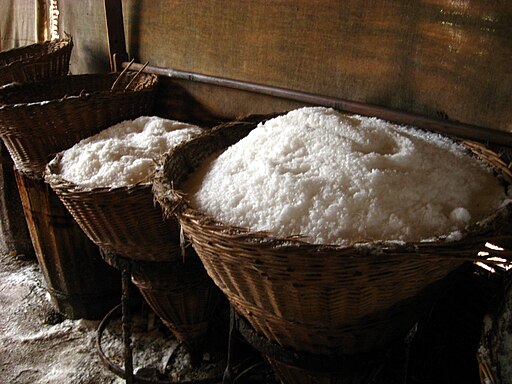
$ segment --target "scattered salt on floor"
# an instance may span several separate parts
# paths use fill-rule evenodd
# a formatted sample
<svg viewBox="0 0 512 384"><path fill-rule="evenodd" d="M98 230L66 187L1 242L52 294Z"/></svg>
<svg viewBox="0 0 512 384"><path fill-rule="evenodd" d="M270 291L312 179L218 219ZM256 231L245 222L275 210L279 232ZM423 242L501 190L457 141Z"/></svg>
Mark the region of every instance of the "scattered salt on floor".
<svg viewBox="0 0 512 384"><path fill-rule="evenodd" d="M92 384L123 384L124 380L110 372L101 361L96 348L96 340L99 321L62 319L58 324L48 324L46 320L47 316L55 313L49 302L44 299L46 291L41 273L35 261L22 261L0 254L0 305L2 312L0 319L0 361L1 383L18 384L56 384L69 383ZM188 382L193 382L197 377L201 379L215 377L222 373L225 364L202 364L199 368L190 366L188 356L178 344L174 336L160 324L148 330L147 315L133 311L132 336L134 371L141 375L144 371L165 373L167 378L174 376ZM102 349L111 362L122 368L124 366L121 321L116 317L108 325L104 332L102 340Z"/></svg>
<svg viewBox="0 0 512 384"><path fill-rule="evenodd" d="M44 298L46 292L38 266L35 262L20 261L8 256L0 255L0 305L3 311L0 320L0 367L2 382L16 384L80 383L85 384L102 383L119 384L125 382L111 373L102 365L95 348L95 339L98 322L82 320L67 320L53 325L45 322L45 317L52 312L50 303Z"/></svg>
<svg viewBox="0 0 512 384"><path fill-rule="evenodd" d="M61 161L60 175L65 179L83 187L95 188L100 187L118 187L132 185L143 181L152 174L155 168L155 161L164 153L181 142L188 140L201 132L201 128L185 123L153 116L144 116L133 120L124 121L105 130L96 135L83 140L64 152Z"/></svg>
<svg viewBox="0 0 512 384"><path fill-rule="evenodd" d="M183 189L188 192L193 206L225 223L250 229L270 231L281 237L300 234L313 243L349 245L356 242L380 240L418 241L463 230L467 224L480 220L495 211L506 198L504 190L490 170L465 152L461 146L440 135L400 126L375 118L343 115L331 109L319 107L311 107L295 110L261 124L246 137L198 170Z"/></svg>

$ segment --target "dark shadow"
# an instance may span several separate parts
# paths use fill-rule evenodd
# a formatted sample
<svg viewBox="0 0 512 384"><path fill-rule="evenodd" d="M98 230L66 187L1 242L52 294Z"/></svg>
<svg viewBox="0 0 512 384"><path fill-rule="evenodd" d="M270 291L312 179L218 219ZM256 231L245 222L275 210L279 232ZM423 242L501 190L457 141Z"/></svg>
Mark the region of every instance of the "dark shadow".
<svg viewBox="0 0 512 384"><path fill-rule="evenodd" d="M171 119L192 123L204 127L211 127L227 120L215 114L203 105L197 100L183 87L171 79L163 77L160 77L159 85L156 99L155 114L161 117Z"/></svg>

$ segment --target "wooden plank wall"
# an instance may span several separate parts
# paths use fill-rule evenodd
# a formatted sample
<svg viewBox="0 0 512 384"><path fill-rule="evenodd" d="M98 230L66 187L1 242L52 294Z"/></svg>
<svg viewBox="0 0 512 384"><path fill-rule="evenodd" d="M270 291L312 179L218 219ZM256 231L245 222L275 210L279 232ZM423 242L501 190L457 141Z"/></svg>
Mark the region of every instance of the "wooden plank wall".
<svg viewBox="0 0 512 384"><path fill-rule="evenodd" d="M512 131L512 2L495 0L381 0L369 2L361 0L336 1L332 0L250 0L175 0L171 1L124 0L123 7L128 54L141 62L148 61L153 65L266 84L379 105L395 109L497 129ZM75 62L75 68L82 72L96 70L107 62L106 51L103 2L76 2L72 0L60 0L62 27L73 32L81 60ZM183 86L209 110L227 116L286 109L293 104L232 91L225 91L206 86L192 85L183 82Z"/></svg>

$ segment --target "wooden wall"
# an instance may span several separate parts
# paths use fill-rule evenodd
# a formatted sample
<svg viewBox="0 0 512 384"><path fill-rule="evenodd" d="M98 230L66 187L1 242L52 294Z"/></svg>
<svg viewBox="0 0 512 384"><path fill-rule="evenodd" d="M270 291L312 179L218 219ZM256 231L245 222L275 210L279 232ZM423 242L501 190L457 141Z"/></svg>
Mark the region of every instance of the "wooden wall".
<svg viewBox="0 0 512 384"><path fill-rule="evenodd" d="M144 0L123 0L123 7L128 53L140 62L148 61L153 65L260 83L369 103L438 118L444 118L501 130L512 131L512 2L495 0L380 0L371 2L360 0L273 0L180 0L166 1ZM76 60L72 62L72 69L79 72L106 70L108 64L103 2L61 0L61 28L73 34L76 42ZM226 115L286 109L293 104L277 103L237 92L225 92L203 86L182 84L208 108Z"/></svg>
<svg viewBox="0 0 512 384"><path fill-rule="evenodd" d="M70 34L73 38L74 45L70 63L70 70L72 74L91 73L100 73L109 71L109 58L104 6L104 2L100 0L88 1L59 0L58 3L60 13L59 18L59 32L61 37Z"/></svg>

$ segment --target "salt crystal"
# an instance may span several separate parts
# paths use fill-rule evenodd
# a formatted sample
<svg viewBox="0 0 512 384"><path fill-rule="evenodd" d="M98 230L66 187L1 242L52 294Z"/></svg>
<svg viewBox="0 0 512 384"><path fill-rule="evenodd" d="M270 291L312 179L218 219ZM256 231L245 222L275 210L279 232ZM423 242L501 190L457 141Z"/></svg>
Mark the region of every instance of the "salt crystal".
<svg viewBox="0 0 512 384"><path fill-rule="evenodd" d="M375 118L342 114L332 109L317 107L308 107L295 110L260 124L247 136L198 170L184 187L193 206L227 224L245 227L253 231L270 231L280 237L303 235L310 243L343 245L380 240L417 241L451 233L457 238L466 225L486 217L495 211L506 197L504 190L490 170L478 160L468 155L462 146L440 135L394 124Z"/></svg>
<svg viewBox="0 0 512 384"><path fill-rule="evenodd" d="M59 173L61 177L80 186L89 188L108 187L112 188L133 185L144 181L154 172L156 161L161 155L180 143L191 139L203 131L199 127L181 122L165 119L155 116L144 116L133 120L124 121L78 143L63 153L60 163Z"/></svg>

